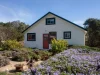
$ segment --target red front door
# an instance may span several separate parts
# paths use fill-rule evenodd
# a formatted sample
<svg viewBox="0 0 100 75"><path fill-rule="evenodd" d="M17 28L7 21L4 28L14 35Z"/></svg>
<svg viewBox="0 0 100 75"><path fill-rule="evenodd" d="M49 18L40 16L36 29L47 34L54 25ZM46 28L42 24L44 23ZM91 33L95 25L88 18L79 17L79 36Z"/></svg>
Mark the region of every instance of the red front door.
<svg viewBox="0 0 100 75"><path fill-rule="evenodd" d="M49 49L49 35L47 34L43 34L43 48L45 49Z"/></svg>

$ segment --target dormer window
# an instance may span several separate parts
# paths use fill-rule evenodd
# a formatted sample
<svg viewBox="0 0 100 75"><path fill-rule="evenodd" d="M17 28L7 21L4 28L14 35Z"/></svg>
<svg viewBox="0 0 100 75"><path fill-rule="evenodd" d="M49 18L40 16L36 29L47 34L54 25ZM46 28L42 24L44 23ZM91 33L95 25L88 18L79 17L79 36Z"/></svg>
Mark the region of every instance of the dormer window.
<svg viewBox="0 0 100 75"><path fill-rule="evenodd" d="M55 18L46 18L46 25L54 25L55 23Z"/></svg>

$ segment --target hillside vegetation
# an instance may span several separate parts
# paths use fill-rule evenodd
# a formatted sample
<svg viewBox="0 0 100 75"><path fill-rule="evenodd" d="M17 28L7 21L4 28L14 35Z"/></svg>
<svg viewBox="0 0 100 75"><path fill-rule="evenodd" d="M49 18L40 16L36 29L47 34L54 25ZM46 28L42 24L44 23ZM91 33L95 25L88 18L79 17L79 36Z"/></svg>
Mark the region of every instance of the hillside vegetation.
<svg viewBox="0 0 100 75"><path fill-rule="evenodd" d="M14 21L12 22L8 22L6 23L0 22L0 41L10 40L14 40L21 41L23 40L23 36L22 31L26 29L29 25L28 25L23 22L18 21Z"/></svg>

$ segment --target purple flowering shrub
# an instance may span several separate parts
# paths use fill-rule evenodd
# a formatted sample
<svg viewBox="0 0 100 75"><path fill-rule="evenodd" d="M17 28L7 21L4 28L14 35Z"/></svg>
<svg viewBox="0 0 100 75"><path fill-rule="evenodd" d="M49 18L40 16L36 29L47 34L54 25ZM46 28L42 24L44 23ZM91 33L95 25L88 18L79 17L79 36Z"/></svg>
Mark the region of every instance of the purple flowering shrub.
<svg viewBox="0 0 100 75"><path fill-rule="evenodd" d="M92 74L96 75L100 75L100 52L89 51L88 53L81 52L79 52L83 50L75 49L69 49L67 50L66 50L60 53L55 55L42 63L38 66L36 67L36 71L35 75L68 75L66 74L71 75L71 74L74 75L94 75Z"/></svg>

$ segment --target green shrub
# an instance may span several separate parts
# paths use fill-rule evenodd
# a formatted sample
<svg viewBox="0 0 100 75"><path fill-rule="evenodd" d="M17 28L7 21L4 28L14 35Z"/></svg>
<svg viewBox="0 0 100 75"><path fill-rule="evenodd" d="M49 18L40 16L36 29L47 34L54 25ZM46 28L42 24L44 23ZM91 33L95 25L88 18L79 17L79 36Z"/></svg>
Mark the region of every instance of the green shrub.
<svg viewBox="0 0 100 75"><path fill-rule="evenodd" d="M14 61L25 61L25 57L22 57L24 56L20 54L15 56L11 59Z"/></svg>
<svg viewBox="0 0 100 75"><path fill-rule="evenodd" d="M68 46L68 42L64 40L59 40L53 39L51 43L52 52L55 54L56 53L58 53L64 51Z"/></svg>
<svg viewBox="0 0 100 75"><path fill-rule="evenodd" d="M70 73L71 75L72 71L72 69L71 71L72 67L68 65L66 68L66 72Z"/></svg>
<svg viewBox="0 0 100 75"><path fill-rule="evenodd" d="M69 75L64 72L61 72L61 75Z"/></svg>
<svg viewBox="0 0 100 75"><path fill-rule="evenodd" d="M2 57L3 56L10 57L12 57L12 51L5 51L7 50L1 52Z"/></svg>
<svg viewBox="0 0 100 75"><path fill-rule="evenodd" d="M25 61L27 58L28 60L32 58L36 60L40 59L39 55L37 55L34 51L30 49L31 50L27 49L29 50L25 49L23 50L19 49L21 50L13 51L12 56L12 60L15 61Z"/></svg>
<svg viewBox="0 0 100 75"><path fill-rule="evenodd" d="M33 49L34 53L36 53L41 60L45 60L49 58L52 54L52 53L46 50L34 50Z"/></svg>
<svg viewBox="0 0 100 75"><path fill-rule="evenodd" d="M3 51L3 48L0 47L0 51Z"/></svg>
<svg viewBox="0 0 100 75"><path fill-rule="evenodd" d="M10 50L18 48L21 48L22 46L20 43L15 40L8 40L4 42L4 48Z"/></svg>
<svg viewBox="0 0 100 75"><path fill-rule="evenodd" d="M33 51L34 50L29 50L27 53L27 57L25 57L29 59L32 58L36 60L40 59L40 56Z"/></svg>
<svg viewBox="0 0 100 75"><path fill-rule="evenodd" d="M30 53L33 54L29 51L31 50L15 50L17 51L13 51L12 54L12 60L15 61L25 61L26 59L30 59L31 57Z"/></svg>
<svg viewBox="0 0 100 75"><path fill-rule="evenodd" d="M31 57L35 60L37 61L39 61L37 60L42 58L38 55L35 54Z"/></svg>
<svg viewBox="0 0 100 75"><path fill-rule="evenodd" d="M10 62L8 58L0 55L0 67L2 67L8 65Z"/></svg>

